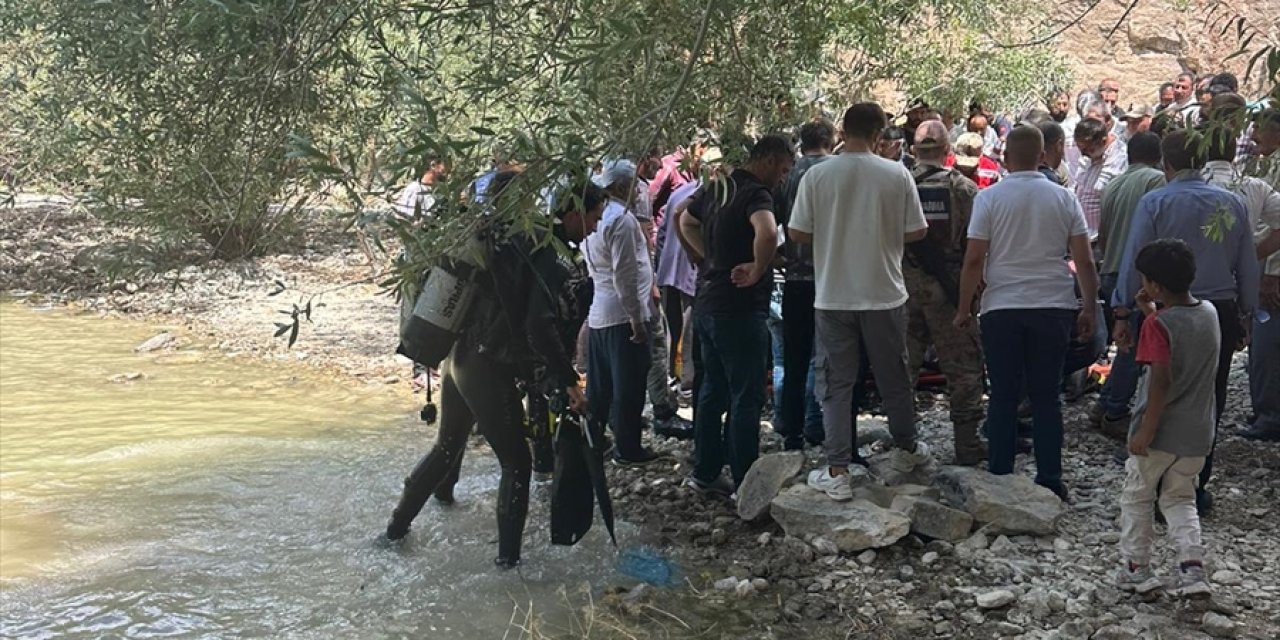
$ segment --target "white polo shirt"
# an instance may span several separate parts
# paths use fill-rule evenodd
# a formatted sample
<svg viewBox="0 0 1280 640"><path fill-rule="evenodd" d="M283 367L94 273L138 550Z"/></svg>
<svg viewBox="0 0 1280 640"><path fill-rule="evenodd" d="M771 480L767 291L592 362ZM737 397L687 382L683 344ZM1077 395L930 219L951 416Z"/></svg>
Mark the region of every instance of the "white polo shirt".
<svg viewBox="0 0 1280 640"><path fill-rule="evenodd" d="M1069 240L1076 236L1088 236L1089 231L1080 204L1073 192L1051 182L1039 171L1019 171L1008 175L997 184L979 193L975 201L967 238L990 241L984 275L986 284L981 303L981 313L1009 309L1057 308L1074 310L1078 307L1073 276L1064 257L1069 253Z"/></svg>

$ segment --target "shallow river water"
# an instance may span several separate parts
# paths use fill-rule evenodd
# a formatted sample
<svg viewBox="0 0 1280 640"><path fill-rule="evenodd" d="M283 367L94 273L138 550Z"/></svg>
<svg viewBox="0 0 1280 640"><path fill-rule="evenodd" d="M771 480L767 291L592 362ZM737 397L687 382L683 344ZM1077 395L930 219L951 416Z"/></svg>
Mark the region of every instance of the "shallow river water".
<svg viewBox="0 0 1280 640"><path fill-rule="evenodd" d="M546 498L536 490L526 537L525 566L518 572L497 572L490 563L496 550L493 502L497 484L497 464L486 447L469 450L455 508L427 505L403 549L375 545L406 473L433 440L407 393L376 385L364 388L319 378L297 366L229 359L187 350L162 354L135 354L132 348L156 332L153 326L0 303L0 636L17 638L282 637L518 638L515 625L530 608L553 624L569 625L568 600L580 603L587 584L597 588L612 579L615 554L598 526L574 549L548 546ZM112 375L142 373L136 381L110 382ZM621 539L634 532L622 524Z"/></svg>

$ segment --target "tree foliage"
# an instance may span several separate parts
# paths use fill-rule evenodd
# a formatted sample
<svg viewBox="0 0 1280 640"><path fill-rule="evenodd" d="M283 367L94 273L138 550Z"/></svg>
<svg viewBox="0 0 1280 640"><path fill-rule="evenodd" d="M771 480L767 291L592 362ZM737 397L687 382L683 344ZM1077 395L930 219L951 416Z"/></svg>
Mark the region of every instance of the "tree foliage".
<svg viewBox="0 0 1280 640"><path fill-rule="evenodd" d="M41 181L72 188L104 215L172 238L203 241L223 258L259 253L297 221L303 204L318 197L335 197L361 220L372 220L394 187L412 180L427 155L449 159L453 177L430 229L392 224L424 260L445 250L476 222L459 197L472 175L485 168L495 146L504 146L527 167L519 192L498 212L525 229L538 225L536 197L601 157L683 144L700 128L716 131L731 159L742 136L793 127L816 111L815 95L833 109L886 88L956 106L977 95L1002 108L1025 104L1062 79L1062 68L1046 47L1007 49L966 25L986 24L985 33L1005 33L1029 16L1008 14L1002 5L971 0L796 0L792 2L689 0L328 0L236 0L79 2L72 0L6 0L0 51L16 53L5 60L5 148L15 150L7 162Z"/></svg>

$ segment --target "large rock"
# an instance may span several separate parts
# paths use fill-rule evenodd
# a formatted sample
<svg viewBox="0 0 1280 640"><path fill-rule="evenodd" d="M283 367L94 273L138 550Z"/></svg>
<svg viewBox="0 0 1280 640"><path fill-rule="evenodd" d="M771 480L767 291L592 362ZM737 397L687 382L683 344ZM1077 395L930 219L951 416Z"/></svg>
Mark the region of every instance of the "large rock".
<svg viewBox="0 0 1280 640"><path fill-rule="evenodd" d="M901 494L892 501L891 509L902 513L911 520L911 531L924 536L953 542L967 538L973 524L973 518L966 512L951 508L929 499Z"/></svg>
<svg viewBox="0 0 1280 640"><path fill-rule="evenodd" d="M799 451L788 451L769 454L759 457L747 472L738 490L737 510L740 517L745 520L753 520L768 513L770 503L778 494L785 482L799 473L804 462L804 454Z"/></svg>
<svg viewBox="0 0 1280 640"><path fill-rule="evenodd" d="M854 497L867 500L885 508L891 508L894 499L900 496L920 497L935 500L940 499L940 492L934 487L912 484L905 484L889 486L875 482L869 482L854 485Z"/></svg>
<svg viewBox="0 0 1280 640"><path fill-rule="evenodd" d="M1223 638L1235 638L1237 634L1237 630L1235 624L1227 617L1211 611L1205 613L1202 619L1202 626L1203 630L1214 637Z"/></svg>
<svg viewBox="0 0 1280 640"><path fill-rule="evenodd" d="M896 468L893 463L894 458L901 453L891 450L871 456L868 460L871 475L879 479L886 485L895 486L908 484L921 485L929 485L936 468L932 460L925 464L918 465L906 471L902 471Z"/></svg>
<svg viewBox="0 0 1280 640"><path fill-rule="evenodd" d="M837 502L805 485L794 485L777 496L771 503L770 509L773 519L780 524L789 537L805 538L811 536L821 536L833 542L842 553L849 553L892 545L910 532L910 522L904 515L883 508L864 500Z"/></svg>
<svg viewBox="0 0 1280 640"><path fill-rule="evenodd" d="M1112 624L1099 629L1092 635L1091 640L1139 640L1140 636L1138 631L1122 625ZM1085 636L1086 640L1091 637ZM1062 640L1069 640L1065 638Z"/></svg>
<svg viewBox="0 0 1280 640"><path fill-rule="evenodd" d="M135 352L144 353L156 351L176 346L177 338L173 333L165 332L152 337L139 345L135 348Z"/></svg>
<svg viewBox="0 0 1280 640"><path fill-rule="evenodd" d="M1038 486L1028 478L1018 475L997 476L984 471L967 467L949 466L943 468L937 476L936 483L946 501L963 508L977 521L988 525L991 533L1047 535L1054 532L1057 521L1064 511L1063 503L1048 489Z"/></svg>
<svg viewBox="0 0 1280 640"><path fill-rule="evenodd" d="M992 591L981 593L975 595L975 602L980 609L998 609L1009 605L1017 600L1017 595L1009 590L1000 589Z"/></svg>
<svg viewBox="0 0 1280 640"><path fill-rule="evenodd" d="M866 417L858 419L856 438L856 446L861 447L881 444L888 446L892 444L893 440L885 419L878 417Z"/></svg>

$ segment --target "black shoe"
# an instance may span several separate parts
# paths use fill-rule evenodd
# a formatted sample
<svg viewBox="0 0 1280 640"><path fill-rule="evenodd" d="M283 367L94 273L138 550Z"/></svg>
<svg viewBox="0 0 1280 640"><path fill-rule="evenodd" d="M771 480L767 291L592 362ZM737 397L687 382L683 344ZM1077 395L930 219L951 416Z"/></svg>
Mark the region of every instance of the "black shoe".
<svg viewBox="0 0 1280 640"><path fill-rule="evenodd" d="M656 461L664 457L663 455L655 452L647 448L643 448L641 453L634 457L626 458L616 455L613 456L614 462L622 466L643 466Z"/></svg>
<svg viewBox="0 0 1280 640"><path fill-rule="evenodd" d="M452 487L440 487L433 494L434 499L441 505L447 507L454 506L456 502Z"/></svg>
<svg viewBox="0 0 1280 640"><path fill-rule="evenodd" d="M675 438L681 440L691 440L694 436L693 423L677 415L673 415L663 419L656 420L653 427L654 435L665 438Z"/></svg>
<svg viewBox="0 0 1280 640"><path fill-rule="evenodd" d="M1276 442L1280 442L1280 429L1269 428L1260 428L1256 426L1251 426L1238 434L1244 438L1257 441Z"/></svg>
<svg viewBox="0 0 1280 640"><path fill-rule="evenodd" d="M734 488L730 482L721 476L710 482L705 482L690 474L686 484L704 496L713 496L727 498L733 494Z"/></svg>
<svg viewBox="0 0 1280 640"><path fill-rule="evenodd" d="M518 567L520 564L520 559L518 558L513 559L500 556L493 560L494 565L501 570L509 570Z"/></svg>
<svg viewBox="0 0 1280 640"><path fill-rule="evenodd" d="M783 447L783 451L803 451L805 448L805 441L801 438L789 438L784 440Z"/></svg>
<svg viewBox="0 0 1280 640"><path fill-rule="evenodd" d="M1113 452L1113 459L1122 465L1126 464L1129 456L1129 453L1127 445L1117 446Z"/></svg>
<svg viewBox="0 0 1280 640"><path fill-rule="evenodd" d="M1046 488L1053 492L1064 504L1069 504L1071 503L1069 492L1065 484L1061 482L1046 484L1037 482L1037 484Z"/></svg>
<svg viewBox="0 0 1280 640"><path fill-rule="evenodd" d="M1131 415L1125 414L1118 416L1112 416L1104 414L1101 420L1100 429L1104 435L1117 441L1127 442L1129 434L1131 421L1132 421Z"/></svg>
<svg viewBox="0 0 1280 640"><path fill-rule="evenodd" d="M1211 494L1202 488L1196 488L1196 508L1199 517L1205 517L1212 513L1214 501Z"/></svg>
<svg viewBox="0 0 1280 640"><path fill-rule="evenodd" d="M410 531L409 525L400 525L392 521L387 526L383 539L390 542L396 542L404 539Z"/></svg>

